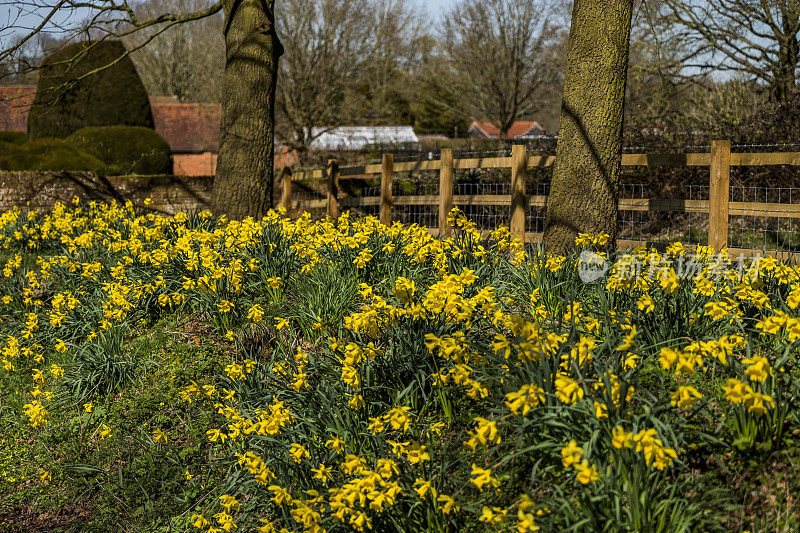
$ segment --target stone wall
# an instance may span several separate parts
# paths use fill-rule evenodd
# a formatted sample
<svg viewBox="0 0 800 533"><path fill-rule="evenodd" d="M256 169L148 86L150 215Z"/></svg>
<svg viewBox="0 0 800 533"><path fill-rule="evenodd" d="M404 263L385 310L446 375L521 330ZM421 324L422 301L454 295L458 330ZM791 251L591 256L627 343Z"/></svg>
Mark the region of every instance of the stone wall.
<svg viewBox="0 0 800 533"><path fill-rule="evenodd" d="M0 172L0 213L15 206L32 209L48 209L58 202L67 203L75 196L88 201L94 200L108 202L115 200L122 203L131 201L138 206L144 205L145 198L152 198L151 210L168 214L210 208L210 200L214 176L143 176L101 177L88 172Z"/></svg>

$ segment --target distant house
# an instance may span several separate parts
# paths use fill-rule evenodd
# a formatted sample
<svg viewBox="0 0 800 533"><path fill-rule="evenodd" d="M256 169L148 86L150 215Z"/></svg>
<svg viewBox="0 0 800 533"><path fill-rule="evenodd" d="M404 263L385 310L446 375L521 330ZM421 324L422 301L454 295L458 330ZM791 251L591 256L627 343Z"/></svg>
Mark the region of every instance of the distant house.
<svg viewBox="0 0 800 533"><path fill-rule="evenodd" d="M332 128L312 128L312 134L313 140L310 146L311 150L359 150L371 145L387 145L416 143L420 141L410 126L345 126Z"/></svg>
<svg viewBox="0 0 800 533"><path fill-rule="evenodd" d="M547 132L537 121L515 121L508 130L507 135L507 139L532 138L546 136ZM492 123L488 122L476 122L472 123L467 132L468 136L473 138L492 139L498 139L500 135L500 129Z"/></svg>

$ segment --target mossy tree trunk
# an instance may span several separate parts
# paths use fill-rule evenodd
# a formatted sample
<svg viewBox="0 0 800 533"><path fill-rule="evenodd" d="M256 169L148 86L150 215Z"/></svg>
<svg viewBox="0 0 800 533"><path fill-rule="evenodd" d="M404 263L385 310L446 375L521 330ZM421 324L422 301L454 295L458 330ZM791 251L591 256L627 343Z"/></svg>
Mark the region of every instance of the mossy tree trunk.
<svg viewBox="0 0 800 533"><path fill-rule="evenodd" d="M278 60L283 50L277 36L274 21L274 0L224 0L226 62L224 79L220 147L212 201L214 211L219 215L226 214L229 218L240 219L248 216L261 217L271 208L274 147L274 108Z"/></svg>
<svg viewBox="0 0 800 533"><path fill-rule="evenodd" d="M633 0L575 0L567 51L557 155L548 203L544 239L545 247L552 252L563 253L574 247L574 240L578 233L609 233L611 247L615 243L621 161L623 115Z"/></svg>

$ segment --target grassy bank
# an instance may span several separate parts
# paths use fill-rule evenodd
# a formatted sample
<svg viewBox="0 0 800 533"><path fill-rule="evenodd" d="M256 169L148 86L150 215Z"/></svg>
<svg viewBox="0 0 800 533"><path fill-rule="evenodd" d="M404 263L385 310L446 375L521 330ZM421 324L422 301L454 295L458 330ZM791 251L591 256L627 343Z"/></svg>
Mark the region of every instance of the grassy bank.
<svg viewBox="0 0 800 533"><path fill-rule="evenodd" d="M611 256L606 275L587 279L586 257L602 263L602 255L560 257L524 252L503 227L484 240L468 220L453 213L454 236L439 241L419 227L381 226L376 220L290 221L273 212L262 221L226 222L205 213L167 217L135 212L131 206L76 205L36 214L11 211L0 216L0 530L19 531L501 531L794 531L800 515L794 495L800 487L797 352L799 335L800 271L768 260L738 268L726 255L672 245L661 255L643 249ZM600 251L604 236L582 236L581 248Z"/></svg>

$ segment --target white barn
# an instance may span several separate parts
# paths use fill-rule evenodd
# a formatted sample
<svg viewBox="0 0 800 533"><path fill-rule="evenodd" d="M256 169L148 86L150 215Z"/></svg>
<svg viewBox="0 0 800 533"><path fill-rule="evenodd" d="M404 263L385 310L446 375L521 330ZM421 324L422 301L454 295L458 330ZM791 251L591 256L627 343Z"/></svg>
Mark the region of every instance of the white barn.
<svg viewBox="0 0 800 533"><path fill-rule="evenodd" d="M416 143L420 141L411 126L343 126L345 127L327 128L316 127L312 129L313 140L310 145L311 150L355 150L362 149L369 145L383 145Z"/></svg>

